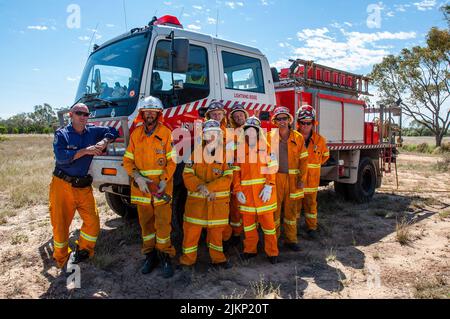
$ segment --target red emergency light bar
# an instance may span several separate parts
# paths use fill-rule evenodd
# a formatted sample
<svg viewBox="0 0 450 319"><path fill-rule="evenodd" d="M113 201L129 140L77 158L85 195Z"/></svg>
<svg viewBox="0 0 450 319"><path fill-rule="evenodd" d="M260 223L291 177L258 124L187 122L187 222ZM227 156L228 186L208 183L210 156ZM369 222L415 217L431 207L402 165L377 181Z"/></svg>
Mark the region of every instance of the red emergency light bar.
<svg viewBox="0 0 450 319"><path fill-rule="evenodd" d="M168 26L177 27L183 28L182 24L179 21L177 17L169 15L166 15L161 17L153 23L155 24L153 25L164 25Z"/></svg>

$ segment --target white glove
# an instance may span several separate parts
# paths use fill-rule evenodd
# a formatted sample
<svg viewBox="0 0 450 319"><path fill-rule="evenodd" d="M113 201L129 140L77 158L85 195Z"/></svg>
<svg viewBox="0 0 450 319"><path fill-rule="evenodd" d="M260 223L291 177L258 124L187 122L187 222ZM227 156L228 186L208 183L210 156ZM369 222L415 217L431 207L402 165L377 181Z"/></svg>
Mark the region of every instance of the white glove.
<svg viewBox="0 0 450 319"><path fill-rule="evenodd" d="M203 184L198 186L197 191L202 194L202 195L206 197L210 195L210 193L206 186L206 185Z"/></svg>
<svg viewBox="0 0 450 319"><path fill-rule="evenodd" d="M162 193L163 193L167 186L167 182L165 180L161 180L159 184L159 187L157 193L161 194Z"/></svg>
<svg viewBox="0 0 450 319"><path fill-rule="evenodd" d="M150 194L150 191L147 184L148 183L152 182L151 180L145 177L144 177L137 172L136 172L133 177L134 177L134 180L138 186L141 192Z"/></svg>
<svg viewBox="0 0 450 319"><path fill-rule="evenodd" d="M266 185L265 185L259 196L259 198L261 198L264 203L266 203L270 200L272 193L272 186Z"/></svg>
<svg viewBox="0 0 450 319"><path fill-rule="evenodd" d="M236 196L238 200L241 204L246 204L246 198L243 192L238 192L236 195Z"/></svg>

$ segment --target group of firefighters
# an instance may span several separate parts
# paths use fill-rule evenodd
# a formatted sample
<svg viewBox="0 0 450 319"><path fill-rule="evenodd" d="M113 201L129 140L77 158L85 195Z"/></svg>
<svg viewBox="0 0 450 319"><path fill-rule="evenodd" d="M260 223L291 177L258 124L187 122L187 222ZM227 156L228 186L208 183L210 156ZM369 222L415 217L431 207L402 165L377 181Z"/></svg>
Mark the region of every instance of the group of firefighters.
<svg viewBox="0 0 450 319"><path fill-rule="evenodd" d="M250 116L244 107L238 103L234 105L228 115L223 104L215 100L207 107L202 127L202 140L199 145L201 153L215 156L212 162L203 157L195 158L193 154L184 162L183 181L188 193L183 220L183 231L182 254L179 261L182 266L189 267L195 264L202 231L206 228L206 241L213 267L229 269L232 265L224 253L224 248L239 244L243 233L243 252L240 258L247 260L256 256L260 227L264 236L264 249L269 261L276 265L279 252L278 245L282 227L284 244L289 250L298 251L297 226L301 211L304 211L308 235L313 239L317 238L317 193L320 181L320 167L329 159L329 151L324 138L318 134L314 128L318 124L313 106L303 105L296 115L297 123L287 107L276 107L270 119L277 129L270 132L268 137L262 134L261 120L254 116ZM70 110L71 124L55 132L54 149L56 165L50 189L50 210L54 239L54 257L58 267L63 268L69 260L75 264L86 260L94 255L94 248L100 229L99 217L92 191L92 178L87 174L93 156L102 154L109 143L119 136L115 128L88 126L89 108L83 104L77 104ZM163 124L163 105L159 99L151 96L140 101L138 120L143 125L138 125L131 134L129 144L123 159L123 165L131 180L131 203L136 205L142 233L142 252L145 257L142 273L148 275L160 262L164 278L172 277L174 272L171 260L175 257L176 251L171 241L172 215L171 199L177 154L173 144L171 130ZM71 254L69 246L69 227L77 209L83 221L75 252ZM225 131L231 128L235 133L231 142L225 139Z"/></svg>

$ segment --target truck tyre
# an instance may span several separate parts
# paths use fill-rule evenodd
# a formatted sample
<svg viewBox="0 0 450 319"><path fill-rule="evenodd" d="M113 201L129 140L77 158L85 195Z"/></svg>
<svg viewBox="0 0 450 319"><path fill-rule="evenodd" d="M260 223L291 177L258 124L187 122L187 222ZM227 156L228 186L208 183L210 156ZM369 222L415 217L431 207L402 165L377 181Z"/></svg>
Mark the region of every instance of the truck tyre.
<svg viewBox="0 0 450 319"><path fill-rule="evenodd" d="M343 199L348 200L349 198L348 190L347 188L348 184L346 184L334 181L334 189L337 195Z"/></svg>
<svg viewBox="0 0 450 319"><path fill-rule="evenodd" d="M373 163L371 158L365 157L360 160L358 171L358 176L356 184L348 184L347 187L349 198L350 199L358 203L365 203L370 201L375 193L377 182L377 176L376 169Z"/></svg>
<svg viewBox="0 0 450 319"><path fill-rule="evenodd" d="M106 201L108 205L115 213L124 218L129 219L133 219L137 217L137 208L129 203L125 198L125 197L111 193L106 192L105 195Z"/></svg>

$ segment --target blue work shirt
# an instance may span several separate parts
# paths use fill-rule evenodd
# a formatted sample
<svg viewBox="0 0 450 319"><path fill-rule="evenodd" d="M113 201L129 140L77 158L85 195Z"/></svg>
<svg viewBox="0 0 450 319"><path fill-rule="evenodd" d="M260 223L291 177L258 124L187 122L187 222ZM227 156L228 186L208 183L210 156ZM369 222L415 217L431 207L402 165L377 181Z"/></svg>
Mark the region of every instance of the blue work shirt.
<svg viewBox="0 0 450 319"><path fill-rule="evenodd" d="M95 145L105 138L113 140L117 138L119 134L115 128L89 125L87 125L85 131L80 134L76 132L71 124L63 128L59 129L55 133L53 146L56 162L56 168L60 169L66 174L73 177L82 177L87 175L93 156L86 155L74 161L72 160L77 152L87 147Z"/></svg>

